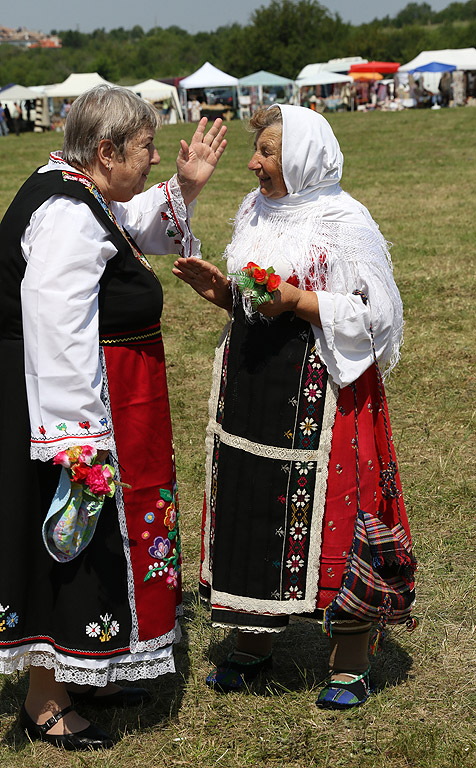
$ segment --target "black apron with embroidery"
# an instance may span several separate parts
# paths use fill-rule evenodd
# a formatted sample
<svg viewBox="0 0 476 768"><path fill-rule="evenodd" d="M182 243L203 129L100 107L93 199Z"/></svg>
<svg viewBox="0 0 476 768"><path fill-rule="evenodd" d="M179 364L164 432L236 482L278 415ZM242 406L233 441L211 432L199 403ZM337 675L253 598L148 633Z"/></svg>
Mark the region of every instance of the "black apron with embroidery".
<svg viewBox="0 0 476 768"><path fill-rule="evenodd" d="M311 521L316 479L316 461L306 462L304 458L319 449L326 400L327 372L314 350L314 335L309 324L290 313L282 314L271 322L260 320L249 324L240 305L235 308L231 329L224 350L220 389L214 426L210 427L213 443L208 494L209 526L206 544L209 554L207 559L212 576L210 585L202 579L201 594L206 597L215 592L246 599L238 610L249 611L253 601L299 601L310 590L315 593L317 581L312 585L306 584L306 567L293 568L297 560L304 566L309 554ZM270 616L258 619L260 624L274 625ZM294 451L292 461L285 458L286 451ZM311 400L307 396L311 389L315 395Z"/></svg>

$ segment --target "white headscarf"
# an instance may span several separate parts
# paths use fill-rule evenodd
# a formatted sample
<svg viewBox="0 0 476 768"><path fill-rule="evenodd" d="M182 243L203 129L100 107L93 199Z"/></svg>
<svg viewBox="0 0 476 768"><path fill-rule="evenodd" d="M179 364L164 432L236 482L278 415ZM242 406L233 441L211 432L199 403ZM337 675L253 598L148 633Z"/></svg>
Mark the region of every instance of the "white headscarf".
<svg viewBox="0 0 476 768"><path fill-rule="evenodd" d="M285 204L301 204L327 187L334 185L341 180L344 159L337 140L327 120L313 110L283 104L280 108L283 121L282 138L282 158L283 176L288 193Z"/></svg>
<svg viewBox="0 0 476 768"><path fill-rule="evenodd" d="M342 176L343 158L338 142L327 120L319 114L307 108L289 105L275 105L280 107L282 118L282 172L288 195L277 199L268 199L257 188L244 198L236 218L233 238L225 252L229 274L236 272L252 260L264 269L272 265L285 281L292 273L297 277L300 287L309 290L324 290L330 293L350 294L359 289L368 295L374 324L380 315L388 314L388 304L392 305L394 321L388 343L379 356L382 365L390 370L398 361L403 329L403 314L400 296L393 278L391 260L387 244L366 208L341 189L339 182Z"/></svg>

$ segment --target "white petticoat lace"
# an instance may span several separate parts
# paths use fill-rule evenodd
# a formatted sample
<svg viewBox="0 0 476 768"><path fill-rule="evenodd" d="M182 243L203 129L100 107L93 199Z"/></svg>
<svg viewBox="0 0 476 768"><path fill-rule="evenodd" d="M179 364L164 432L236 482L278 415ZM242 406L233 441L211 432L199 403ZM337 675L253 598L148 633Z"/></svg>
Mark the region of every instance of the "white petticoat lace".
<svg viewBox="0 0 476 768"><path fill-rule="evenodd" d="M5 675L24 670L31 666L54 669L56 682L73 683L103 687L109 682L120 680L134 681L144 679L153 679L163 674L175 672L175 665L172 650L169 654L154 658L133 661L131 654L110 662L106 667L92 668L74 666L75 659L71 659L71 663L65 663L52 651L32 651L0 660L0 672Z"/></svg>

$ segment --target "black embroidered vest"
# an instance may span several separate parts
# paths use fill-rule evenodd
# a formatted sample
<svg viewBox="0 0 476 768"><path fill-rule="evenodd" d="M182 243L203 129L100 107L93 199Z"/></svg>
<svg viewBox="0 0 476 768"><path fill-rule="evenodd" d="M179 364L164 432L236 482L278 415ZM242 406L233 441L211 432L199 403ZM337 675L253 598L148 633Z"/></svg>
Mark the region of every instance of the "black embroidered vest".
<svg viewBox="0 0 476 768"><path fill-rule="evenodd" d="M78 199L87 204L109 234L109 239L117 250L116 256L109 260L100 281L99 302L99 329L100 337L110 334L134 331L159 323L163 304L163 295L161 286L155 275L145 267L135 255L130 244L88 188L81 183L68 177L68 172L59 170L42 173L35 172L22 186L9 207L0 225L0 338L22 339L22 326L20 288L26 266L21 250L21 238L33 214L46 200L55 195L65 195ZM75 222L71 217L70 237L75 238ZM74 281L74 272L70 278Z"/></svg>

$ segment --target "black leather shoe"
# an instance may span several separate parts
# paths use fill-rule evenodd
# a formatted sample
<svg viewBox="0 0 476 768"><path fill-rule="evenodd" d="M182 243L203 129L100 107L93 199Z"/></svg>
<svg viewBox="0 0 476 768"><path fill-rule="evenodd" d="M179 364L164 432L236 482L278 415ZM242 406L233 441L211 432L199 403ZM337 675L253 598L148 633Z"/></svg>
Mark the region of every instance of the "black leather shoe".
<svg viewBox="0 0 476 768"><path fill-rule="evenodd" d="M146 689L137 687L122 687L114 693L102 695L95 695L100 688L92 686L85 691L76 692L68 690L68 694L74 702L81 704L85 704L99 708L120 707L138 706L149 703L151 699L151 695Z"/></svg>
<svg viewBox="0 0 476 768"><path fill-rule="evenodd" d="M86 728L78 732L69 734L49 734L48 731L63 717L74 708L70 705L58 713L54 715L41 725L34 722L27 712L23 703L19 716L20 725L24 729L31 740L40 740L57 746L61 746L65 749L70 751L107 749L113 747L114 743L110 736L95 725L91 724Z"/></svg>

